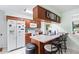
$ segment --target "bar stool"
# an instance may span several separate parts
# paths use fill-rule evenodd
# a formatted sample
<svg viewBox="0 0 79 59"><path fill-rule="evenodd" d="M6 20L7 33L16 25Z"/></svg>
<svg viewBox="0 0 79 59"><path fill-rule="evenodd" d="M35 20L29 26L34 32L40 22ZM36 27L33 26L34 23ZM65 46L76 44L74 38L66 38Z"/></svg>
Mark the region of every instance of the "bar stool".
<svg viewBox="0 0 79 59"><path fill-rule="evenodd" d="M68 33L64 33L66 34L62 35L62 48L66 54L67 47L66 43L68 35Z"/></svg>
<svg viewBox="0 0 79 59"><path fill-rule="evenodd" d="M53 43L56 47L57 46L59 54L63 54L63 49L66 54L67 47L66 44L68 33L66 33L62 35L54 41L52 41L52 45Z"/></svg>
<svg viewBox="0 0 79 59"><path fill-rule="evenodd" d="M46 44L44 47L45 51L45 54L56 54L57 50L57 47L54 45L50 44Z"/></svg>
<svg viewBox="0 0 79 59"><path fill-rule="evenodd" d="M35 45L31 43L27 43L26 46L26 54L35 54L36 45L35 47Z"/></svg>
<svg viewBox="0 0 79 59"><path fill-rule="evenodd" d="M62 34L61 36L52 41L52 44L56 46L58 50L59 55L60 54L63 54L62 49Z"/></svg>

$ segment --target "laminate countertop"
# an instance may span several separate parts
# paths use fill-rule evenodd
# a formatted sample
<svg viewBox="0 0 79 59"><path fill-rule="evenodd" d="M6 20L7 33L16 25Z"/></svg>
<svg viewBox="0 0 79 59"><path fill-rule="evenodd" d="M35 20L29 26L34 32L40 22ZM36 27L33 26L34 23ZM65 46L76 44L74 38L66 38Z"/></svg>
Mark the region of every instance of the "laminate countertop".
<svg viewBox="0 0 79 59"><path fill-rule="evenodd" d="M57 34L59 35L40 35L30 36L30 38L41 42L44 43L45 43L52 40L57 38L60 37L61 34Z"/></svg>

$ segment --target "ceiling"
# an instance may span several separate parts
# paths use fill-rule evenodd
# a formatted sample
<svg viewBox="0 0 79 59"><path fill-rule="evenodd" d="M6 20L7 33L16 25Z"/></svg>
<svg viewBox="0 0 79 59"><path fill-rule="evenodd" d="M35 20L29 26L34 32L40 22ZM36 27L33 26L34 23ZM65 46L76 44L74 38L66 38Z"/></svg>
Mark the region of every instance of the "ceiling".
<svg viewBox="0 0 79 59"><path fill-rule="evenodd" d="M79 7L79 5L42 5L43 7L53 12L53 10L55 10L60 13L67 12L65 11L70 11L74 9L78 9Z"/></svg>
<svg viewBox="0 0 79 59"><path fill-rule="evenodd" d="M32 9L37 5L0 5L0 10L2 10L6 12L7 13L13 13L17 14L18 13L19 14L26 15L26 13L24 11L25 8L31 11L32 11ZM40 5L43 7L55 13L55 12L60 13L61 13L72 10L73 9L78 9L79 7L79 5ZM30 16L32 14L27 14Z"/></svg>
<svg viewBox="0 0 79 59"><path fill-rule="evenodd" d="M25 8L31 11L32 11L32 10L34 7L34 5L0 5L0 10L4 10L6 12L11 12L20 13L24 14L25 13L24 10Z"/></svg>

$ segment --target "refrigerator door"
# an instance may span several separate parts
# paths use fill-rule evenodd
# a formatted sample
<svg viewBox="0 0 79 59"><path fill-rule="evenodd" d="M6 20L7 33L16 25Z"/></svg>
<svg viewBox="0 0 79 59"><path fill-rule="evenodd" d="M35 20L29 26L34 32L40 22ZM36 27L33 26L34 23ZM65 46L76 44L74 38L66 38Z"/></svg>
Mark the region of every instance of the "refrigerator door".
<svg viewBox="0 0 79 59"><path fill-rule="evenodd" d="M19 48L25 46L25 21L17 21L17 30L16 28L17 32L17 48Z"/></svg>
<svg viewBox="0 0 79 59"><path fill-rule="evenodd" d="M16 49L16 21L14 20L8 20L7 23L7 50L10 51L14 49Z"/></svg>

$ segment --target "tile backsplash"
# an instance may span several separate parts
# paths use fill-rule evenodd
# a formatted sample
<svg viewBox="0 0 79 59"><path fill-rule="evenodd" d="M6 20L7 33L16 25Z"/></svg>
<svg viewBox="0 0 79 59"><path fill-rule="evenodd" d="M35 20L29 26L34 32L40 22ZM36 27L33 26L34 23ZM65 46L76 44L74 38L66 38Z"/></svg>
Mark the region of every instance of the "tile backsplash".
<svg viewBox="0 0 79 59"><path fill-rule="evenodd" d="M32 35L34 35L41 30L39 29L41 28L26 28L26 33L32 33Z"/></svg>

